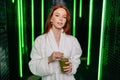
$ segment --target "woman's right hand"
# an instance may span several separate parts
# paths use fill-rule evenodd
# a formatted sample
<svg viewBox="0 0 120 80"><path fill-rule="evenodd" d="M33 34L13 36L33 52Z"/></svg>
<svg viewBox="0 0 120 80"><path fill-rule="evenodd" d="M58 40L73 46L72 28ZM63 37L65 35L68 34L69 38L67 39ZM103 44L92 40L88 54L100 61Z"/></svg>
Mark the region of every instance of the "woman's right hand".
<svg viewBox="0 0 120 80"><path fill-rule="evenodd" d="M52 55L48 57L48 63L58 60L59 60L63 57L63 53L61 52L54 52L51 54Z"/></svg>

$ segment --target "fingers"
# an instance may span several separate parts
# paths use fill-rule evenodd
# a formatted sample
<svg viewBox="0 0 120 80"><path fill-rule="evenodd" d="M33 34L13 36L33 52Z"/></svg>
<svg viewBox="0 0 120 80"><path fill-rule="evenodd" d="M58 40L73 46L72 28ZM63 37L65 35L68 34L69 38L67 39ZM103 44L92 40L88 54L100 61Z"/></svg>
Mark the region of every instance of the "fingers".
<svg viewBox="0 0 120 80"><path fill-rule="evenodd" d="M63 57L63 53L59 52L54 52L51 54L52 55L48 57L48 63L58 60L59 60Z"/></svg>
<svg viewBox="0 0 120 80"><path fill-rule="evenodd" d="M51 56L52 57L52 61L59 60L63 57L63 53L59 52L53 52Z"/></svg>
<svg viewBox="0 0 120 80"><path fill-rule="evenodd" d="M72 70L72 63L71 62L67 62L65 63L70 65L69 66L63 67L65 72L66 73L70 73Z"/></svg>
<svg viewBox="0 0 120 80"><path fill-rule="evenodd" d="M59 52L55 52L55 58L56 60L60 60L63 56L63 53Z"/></svg>

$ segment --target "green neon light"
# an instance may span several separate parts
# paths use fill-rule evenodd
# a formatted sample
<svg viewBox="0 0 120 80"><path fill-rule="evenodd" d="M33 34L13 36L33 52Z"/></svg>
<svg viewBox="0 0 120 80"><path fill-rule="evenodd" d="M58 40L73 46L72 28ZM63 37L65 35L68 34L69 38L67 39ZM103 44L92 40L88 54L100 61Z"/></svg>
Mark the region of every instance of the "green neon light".
<svg viewBox="0 0 120 80"><path fill-rule="evenodd" d="M27 39L27 32L26 19L26 3L27 2L23 1L23 20L24 32L24 54L27 54L28 52Z"/></svg>
<svg viewBox="0 0 120 80"><path fill-rule="evenodd" d="M32 19L31 18L32 22L31 20L32 24L31 28L32 32L32 46L34 43L34 0L31 0L31 5L32 3L31 7L32 7L31 13Z"/></svg>
<svg viewBox="0 0 120 80"><path fill-rule="evenodd" d="M14 3L14 0L12 0L12 3Z"/></svg>
<svg viewBox="0 0 120 80"><path fill-rule="evenodd" d="M104 30L105 24L103 23L105 23L104 19L105 21L105 17L106 5L106 0L103 0L103 4L102 15L101 28L101 34L100 39L100 43L99 56L99 60L98 73L98 80L102 80L102 69L103 57L104 53L103 55L103 51L104 37Z"/></svg>
<svg viewBox="0 0 120 80"><path fill-rule="evenodd" d="M87 66L91 65L90 64L90 60L91 50L91 44L92 32L92 16L93 12L92 14L93 10L93 0L90 0L90 4L89 7L90 5L89 10L89 25L88 38L88 50L87 54L88 52L87 57Z"/></svg>
<svg viewBox="0 0 120 80"><path fill-rule="evenodd" d="M21 11L20 6L20 2L19 0L17 4L18 12L18 38L19 42L18 43L19 47L18 45L19 49L19 74L21 78L23 76L22 71L22 48L21 35L22 37L21 32L21 20L20 13L21 13L20 9Z"/></svg>
<svg viewBox="0 0 120 80"><path fill-rule="evenodd" d="M80 1L79 5L80 3L79 8L79 16L81 19L82 15L82 0L80 0Z"/></svg>
<svg viewBox="0 0 120 80"><path fill-rule="evenodd" d="M73 9L74 7L73 12L73 36L76 36L76 0L74 0Z"/></svg>
<svg viewBox="0 0 120 80"><path fill-rule="evenodd" d="M22 8L23 4L22 6L22 0L20 0L20 15L21 17L20 18L21 22L20 20L21 24L21 34L22 46L22 53L24 53L24 34L23 21L23 6Z"/></svg>
<svg viewBox="0 0 120 80"><path fill-rule="evenodd" d="M41 25L41 34L45 33L44 32L44 0L41 0L41 18L42 16Z"/></svg>

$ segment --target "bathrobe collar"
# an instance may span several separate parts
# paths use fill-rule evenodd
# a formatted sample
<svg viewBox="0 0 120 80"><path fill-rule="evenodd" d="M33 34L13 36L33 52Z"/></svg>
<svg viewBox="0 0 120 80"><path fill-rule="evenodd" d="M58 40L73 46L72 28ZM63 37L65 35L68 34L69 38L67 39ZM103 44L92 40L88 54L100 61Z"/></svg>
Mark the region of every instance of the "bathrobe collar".
<svg viewBox="0 0 120 80"><path fill-rule="evenodd" d="M55 51L64 51L64 46L65 36L64 38L65 34L63 29L61 30L60 41L59 46L58 46L56 41L55 38L54 34L51 28L48 34L48 42L51 47L52 50Z"/></svg>

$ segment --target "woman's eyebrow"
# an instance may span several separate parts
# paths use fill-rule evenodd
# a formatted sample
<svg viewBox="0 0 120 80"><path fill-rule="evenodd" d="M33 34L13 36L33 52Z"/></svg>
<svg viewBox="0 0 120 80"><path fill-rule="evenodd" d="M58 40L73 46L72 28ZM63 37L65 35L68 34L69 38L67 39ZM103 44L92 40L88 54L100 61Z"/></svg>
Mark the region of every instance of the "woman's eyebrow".
<svg viewBox="0 0 120 80"><path fill-rule="evenodd" d="M54 12L55 16L57 13L59 16L60 12ZM67 14L62 14L62 16L67 16Z"/></svg>
<svg viewBox="0 0 120 80"><path fill-rule="evenodd" d="M61 14L59 12L55 12L55 14Z"/></svg>

